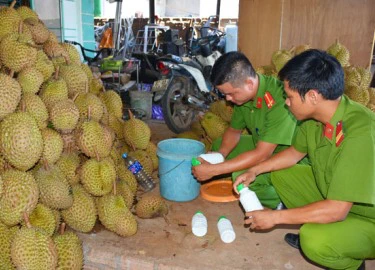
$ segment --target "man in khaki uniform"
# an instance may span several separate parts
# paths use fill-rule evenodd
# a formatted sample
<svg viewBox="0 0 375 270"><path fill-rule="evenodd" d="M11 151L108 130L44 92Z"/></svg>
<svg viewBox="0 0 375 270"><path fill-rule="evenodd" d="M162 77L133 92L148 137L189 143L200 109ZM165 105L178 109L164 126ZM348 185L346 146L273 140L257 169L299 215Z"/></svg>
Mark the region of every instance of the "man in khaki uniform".
<svg viewBox="0 0 375 270"><path fill-rule="evenodd" d="M222 56L216 61L211 74L211 81L221 93L225 95L226 100L235 104L230 126L225 132L222 139L215 141L211 150L220 152L226 159L225 163L211 164L201 159L202 165L193 167L192 172L198 180L203 181L210 179L214 176L233 172L233 180L244 170L270 157L273 153L277 153L291 144L296 125L296 120L286 107L282 82L273 77L256 74L249 60L241 52L230 52ZM271 184L269 174L264 174L257 179L250 187L258 196L263 205L270 208L276 208L281 201ZM248 129L252 135L241 135L244 128Z"/></svg>
<svg viewBox="0 0 375 270"><path fill-rule="evenodd" d="M273 171L271 175L272 182L281 199L288 209L280 211L256 211L245 213L249 218L244 221L254 230L262 230L269 229L278 224L303 224L300 230L300 235L287 234L285 240L291 245L302 250L309 259L330 269L364 269L364 260L375 257L375 114L365 107L351 100L343 94L344 84L344 75L342 67L337 60L323 51L309 50L290 60L278 75L285 81L286 104L298 120L305 120L298 131L291 147L275 155L271 158L253 167L237 178L234 188L240 183L250 184L258 174ZM294 165L307 154L311 161L311 166Z"/></svg>

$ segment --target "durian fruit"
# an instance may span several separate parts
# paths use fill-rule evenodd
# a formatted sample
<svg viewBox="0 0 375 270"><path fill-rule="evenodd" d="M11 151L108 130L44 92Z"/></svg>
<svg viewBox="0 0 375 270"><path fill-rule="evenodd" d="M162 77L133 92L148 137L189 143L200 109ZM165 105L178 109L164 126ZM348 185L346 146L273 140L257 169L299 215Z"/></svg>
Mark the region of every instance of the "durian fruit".
<svg viewBox="0 0 375 270"><path fill-rule="evenodd" d="M293 48L291 51L292 52L294 56L298 55L303 52L307 50L312 49L311 45L309 44L303 44L299 45Z"/></svg>
<svg viewBox="0 0 375 270"><path fill-rule="evenodd" d="M228 123L218 116L210 112L207 112L203 117L201 121L201 123L207 134L210 138L213 141L219 138L223 135L225 131L228 126Z"/></svg>
<svg viewBox="0 0 375 270"><path fill-rule="evenodd" d="M86 190L88 192L92 195L97 196L102 196L112 191L113 184L116 180L116 170L115 166L113 162L110 158L106 158L100 161L94 159L90 159L85 162L82 166L80 170L80 178L81 182Z"/></svg>
<svg viewBox="0 0 375 270"><path fill-rule="evenodd" d="M114 115L110 113L108 115L108 125L115 133L117 138L121 139L124 137L123 130L124 120L121 118L119 118Z"/></svg>
<svg viewBox="0 0 375 270"><path fill-rule="evenodd" d="M80 118L85 120L89 118L92 120L99 122L103 115L103 110L104 110L102 102L97 96L91 93L85 93L83 94L79 94L75 100L75 103L80 112ZM88 115L89 113L90 111L90 116Z"/></svg>
<svg viewBox="0 0 375 270"><path fill-rule="evenodd" d="M375 104L370 103L367 105L367 109L368 108L375 113Z"/></svg>
<svg viewBox="0 0 375 270"><path fill-rule="evenodd" d="M369 97L369 103L374 104L375 106L375 88L370 87L369 89L368 87Z"/></svg>
<svg viewBox="0 0 375 270"><path fill-rule="evenodd" d="M0 174L0 198L1 198L3 191L3 182L1 177L1 173L3 173L2 171Z"/></svg>
<svg viewBox="0 0 375 270"><path fill-rule="evenodd" d="M10 164L20 170L26 171L35 165L40 158L43 150L43 141L41 133L35 120L29 113L23 112L16 112L5 117L3 121L0 124L0 148L3 155Z"/></svg>
<svg viewBox="0 0 375 270"><path fill-rule="evenodd" d="M17 227L8 228L4 223L3 225L0 221L0 269L8 270L12 270L16 268L15 267L12 262L11 259L11 243L17 230Z"/></svg>
<svg viewBox="0 0 375 270"><path fill-rule="evenodd" d="M30 19L30 18L35 20L39 20L38 14L34 11L28 7L26 6L21 6L17 8L18 15L19 14L21 16L22 20Z"/></svg>
<svg viewBox="0 0 375 270"><path fill-rule="evenodd" d="M134 235L137 231L137 222L135 218L128 208L124 200L121 195L116 195L108 194L97 199L96 203L98 211L99 220L108 230L112 231L121 236L125 237Z"/></svg>
<svg viewBox="0 0 375 270"><path fill-rule="evenodd" d="M63 149L63 141L61 135L56 131L50 128L46 128L42 130L41 131L44 143L44 147L43 152L41 158L41 162L44 163L46 162L51 165L56 163L60 157L62 153Z"/></svg>
<svg viewBox="0 0 375 270"><path fill-rule="evenodd" d="M37 54L37 58L35 66L36 69L43 74L43 82L47 81L51 76L53 73L55 69L53 64L52 62L44 52L43 50L38 50Z"/></svg>
<svg viewBox="0 0 375 270"><path fill-rule="evenodd" d="M65 152L70 153L74 152L79 150L79 148L76 143L75 137L75 133L73 132L69 133L61 133L61 136L63 140L64 145L63 148Z"/></svg>
<svg viewBox="0 0 375 270"><path fill-rule="evenodd" d="M60 211L55 209L51 209L52 212L54 217L56 226L55 228L55 232L58 232L60 227L61 221L61 215Z"/></svg>
<svg viewBox="0 0 375 270"><path fill-rule="evenodd" d="M16 5L16 1L13 1L9 7L2 7L0 10L0 19L1 17L0 24L0 40L5 36L11 33L16 32L18 31L18 27L22 19L18 12L14 8L15 3Z"/></svg>
<svg viewBox="0 0 375 270"><path fill-rule="evenodd" d="M146 219L151 218L159 217L168 214L168 207L165 200L159 196L158 195L150 194L151 195L146 195L141 198L136 205L135 210L138 217Z"/></svg>
<svg viewBox="0 0 375 270"><path fill-rule="evenodd" d="M71 188L65 176L61 171L55 164L46 169L42 167L34 173L35 178L38 184L40 193L40 202L52 209L66 209L72 206L73 202L73 198L71 192Z"/></svg>
<svg viewBox="0 0 375 270"><path fill-rule="evenodd" d="M86 73L82 70L80 66L78 65L68 64L70 65L61 65L60 68L60 76L66 81L68 88L68 94L70 98L72 98L76 96L76 94L82 94L88 92L88 81Z"/></svg>
<svg viewBox="0 0 375 270"><path fill-rule="evenodd" d="M62 100L57 102L49 111L50 115L50 119L55 129L63 133L69 133L75 129L77 125L80 116L79 111L73 100L67 99L66 100Z"/></svg>
<svg viewBox="0 0 375 270"><path fill-rule="evenodd" d="M106 132L102 126L98 122L90 120L92 121L86 121L77 127L76 132L76 141L78 146L83 153L89 157L93 157L94 158L98 157L101 159L107 157L111 151L112 145L109 145L105 137L106 136Z"/></svg>
<svg viewBox="0 0 375 270"><path fill-rule="evenodd" d="M31 213L29 217L30 225L31 223L32 227L37 228L44 230L47 234L47 235L52 236L55 231L56 227L56 220L54 214L52 210L46 206L40 203L38 203L34 210ZM22 222L23 225L25 225L25 222Z"/></svg>
<svg viewBox="0 0 375 270"><path fill-rule="evenodd" d="M36 94L39 90L44 80L43 74L36 68L34 67L29 67L24 69L18 74L17 79L22 89L22 93L27 93Z"/></svg>
<svg viewBox="0 0 375 270"><path fill-rule="evenodd" d="M366 106L369 102L370 98L368 88L362 88L354 86L349 86L345 89L344 93L351 99Z"/></svg>
<svg viewBox="0 0 375 270"><path fill-rule="evenodd" d="M65 80L59 77L59 69L56 69L54 76L47 80L42 86L42 88L39 95L45 104L49 111L50 110L51 110L54 105L60 101L67 100L68 98L68 89Z"/></svg>
<svg viewBox="0 0 375 270"><path fill-rule="evenodd" d="M90 83L89 88L89 92L90 92L96 95L100 95L99 94L103 89L103 83L101 79L96 77L93 77Z"/></svg>
<svg viewBox="0 0 375 270"><path fill-rule="evenodd" d="M194 132L190 130L183 132L176 135L176 138L184 138L188 139L197 140L199 141L201 139L199 135L198 135Z"/></svg>
<svg viewBox="0 0 375 270"><path fill-rule="evenodd" d="M24 21L28 27L30 29L33 40L36 44L42 44L47 41L47 40L49 37L49 31L47 27L45 26L43 22L38 19L30 18L26 19Z"/></svg>
<svg viewBox="0 0 375 270"><path fill-rule="evenodd" d="M152 160L153 165L153 169L155 170L157 169L159 165L159 161L157 155L157 147L154 143L150 141L145 150L146 152Z"/></svg>
<svg viewBox="0 0 375 270"><path fill-rule="evenodd" d="M71 64L77 65L81 65L81 58L80 54L75 46L71 44L67 43L61 43L61 46L64 48L68 55L70 60Z"/></svg>
<svg viewBox="0 0 375 270"><path fill-rule="evenodd" d="M1 153L1 150L0 152L0 175L6 171L7 170L12 168L10 164L6 161L4 157ZM1 198L1 193L0 196Z"/></svg>
<svg viewBox="0 0 375 270"><path fill-rule="evenodd" d="M129 187L131 192L134 194L136 193L138 186L137 180L136 179L134 175L122 164L118 164L116 169L117 171L118 179L121 181L125 182Z"/></svg>
<svg viewBox="0 0 375 270"><path fill-rule="evenodd" d="M84 63L80 63L82 69L85 73L88 79L89 89L91 84L94 74L93 76L93 74L91 69L88 65Z"/></svg>
<svg viewBox="0 0 375 270"><path fill-rule="evenodd" d="M349 87L353 86L361 88L368 88L370 84L371 80L371 73L369 69L364 68L360 67L349 66L344 68L345 74L345 87Z"/></svg>
<svg viewBox="0 0 375 270"><path fill-rule="evenodd" d="M151 176L154 169L153 166L153 162L151 158L145 150L138 150L140 149L136 150L131 152L129 152L129 156L130 156L139 161L146 173L150 174Z"/></svg>
<svg viewBox="0 0 375 270"><path fill-rule="evenodd" d="M209 110L209 111L222 118L224 121L229 122L231 121L231 119L233 112L233 107L230 103L223 99L222 100L218 100L211 104Z"/></svg>
<svg viewBox="0 0 375 270"><path fill-rule="evenodd" d="M274 66L275 65L266 65L258 67L255 69L256 73L265 75L270 76L272 76L277 77L278 75L276 70Z"/></svg>
<svg viewBox="0 0 375 270"><path fill-rule="evenodd" d="M337 40L336 41L336 42L330 46L329 47L327 50L327 53L335 57L340 63L343 67L349 66L350 65L349 61L350 57L350 53L348 49L342 44Z"/></svg>
<svg viewBox="0 0 375 270"><path fill-rule="evenodd" d="M191 131L195 133L200 137L202 137L206 135L205 131L200 122L201 121L195 121L191 124L190 129Z"/></svg>
<svg viewBox="0 0 375 270"><path fill-rule="evenodd" d="M287 50L277 50L272 54L271 61L273 65L274 65L277 72L279 72L282 68L293 56L291 52Z"/></svg>
<svg viewBox="0 0 375 270"><path fill-rule="evenodd" d="M74 232L71 231L67 232L63 232L53 237L54 242L57 250L58 258L57 270L81 270L83 266L83 251L82 242Z"/></svg>
<svg viewBox="0 0 375 270"><path fill-rule="evenodd" d="M12 169L8 170L2 174L3 186L3 193L0 199L0 221L9 226L13 226L19 223L23 218L24 213L30 214L35 208L37 204L39 196L39 190L36 182L34 178L31 173L19 171L19 170Z"/></svg>
<svg viewBox="0 0 375 270"><path fill-rule="evenodd" d="M129 210L131 209L134 203L135 195L136 194L132 192L131 189L125 181L120 180L116 182L116 190L117 194L122 196L126 205Z"/></svg>
<svg viewBox="0 0 375 270"><path fill-rule="evenodd" d="M14 79L12 77L2 73L0 73L0 105L1 103L0 110L0 120L1 120L7 115L12 113L16 110L17 106L18 105L21 98L21 94L22 92L20 84Z"/></svg>
<svg viewBox="0 0 375 270"><path fill-rule="evenodd" d="M0 58L3 65L9 69L15 72L20 72L22 69L33 66L35 65L37 58L37 49L33 47L33 41L24 34L15 33L11 33L3 38L0 43Z"/></svg>
<svg viewBox="0 0 375 270"><path fill-rule="evenodd" d="M56 164L64 174L70 185L78 184L79 180L79 175L76 171L80 165L80 159L77 152L72 152L70 153L63 153L60 157Z"/></svg>
<svg viewBox="0 0 375 270"><path fill-rule="evenodd" d="M53 59L59 57L64 57L64 62L65 62L70 59L69 58L67 53L63 47L59 44L57 39L51 31L49 37L47 40L43 45L43 50L48 57ZM51 38L52 36L52 40Z"/></svg>
<svg viewBox="0 0 375 270"><path fill-rule="evenodd" d="M90 232L93 228L96 222L97 216L97 211L93 197L88 193L85 190L81 185L77 184L72 186L73 200L73 204L70 208L61 211L61 216L62 214L63 219L69 226L75 230L82 232Z"/></svg>
<svg viewBox="0 0 375 270"><path fill-rule="evenodd" d="M206 152L211 151L212 144L212 140L206 135L206 137L205 135L201 141L205 146L205 150Z"/></svg>
<svg viewBox="0 0 375 270"><path fill-rule="evenodd" d="M106 107L109 113L110 113L119 118L122 118L123 114L123 104L120 96L114 91L106 91L101 93L100 94L99 96L101 100L102 100Z"/></svg>
<svg viewBox="0 0 375 270"><path fill-rule="evenodd" d="M47 127L48 120L49 116L47 109L44 103L39 96L32 93L24 93L24 94L19 104L19 106L18 110L21 111L28 112L35 120L39 128L39 129L43 129Z"/></svg>
<svg viewBox="0 0 375 270"><path fill-rule="evenodd" d="M43 230L39 228L34 228L30 225L28 220L26 220L27 227L22 227L15 235L11 245L11 257L13 262L17 269L26 269L30 270L45 269L56 269L57 263L57 254L55 246L51 237Z"/></svg>
<svg viewBox="0 0 375 270"><path fill-rule="evenodd" d="M130 111L129 110L130 119L125 121L123 126L124 138L126 143L134 149L142 149L140 150L146 149L151 137L151 131L149 126L143 121L139 119L134 118L134 117Z"/></svg>

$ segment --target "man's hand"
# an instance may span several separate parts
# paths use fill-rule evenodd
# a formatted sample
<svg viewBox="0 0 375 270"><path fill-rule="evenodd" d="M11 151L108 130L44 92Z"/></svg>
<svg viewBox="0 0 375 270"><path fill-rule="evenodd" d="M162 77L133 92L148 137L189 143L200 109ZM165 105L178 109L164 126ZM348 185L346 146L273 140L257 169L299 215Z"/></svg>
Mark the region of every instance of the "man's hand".
<svg viewBox="0 0 375 270"><path fill-rule="evenodd" d="M201 158L198 158L198 159L201 163L200 165L194 166L192 168L192 172L195 177L198 181L205 181L210 179L214 176L216 175L212 169L213 165L210 163Z"/></svg>
<svg viewBox="0 0 375 270"><path fill-rule="evenodd" d="M236 193L238 194L237 187L239 184L243 183L245 187L246 186L247 186L254 181L257 175L250 169L249 170L242 174L238 176L233 184L233 188Z"/></svg>
<svg viewBox="0 0 375 270"><path fill-rule="evenodd" d="M249 224L251 229L254 230L265 230L273 228L277 223L275 223L275 214L277 214L277 211L273 210L266 209L264 210L255 211L247 212L246 215L245 224Z"/></svg>

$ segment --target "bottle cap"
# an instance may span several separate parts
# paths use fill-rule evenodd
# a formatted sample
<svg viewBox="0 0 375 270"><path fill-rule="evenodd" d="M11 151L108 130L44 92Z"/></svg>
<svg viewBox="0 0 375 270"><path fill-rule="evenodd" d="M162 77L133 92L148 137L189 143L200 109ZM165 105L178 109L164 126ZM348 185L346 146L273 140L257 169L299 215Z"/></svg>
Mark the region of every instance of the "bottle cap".
<svg viewBox="0 0 375 270"><path fill-rule="evenodd" d="M226 216L220 216L218 219L219 222L221 219L227 219Z"/></svg>
<svg viewBox="0 0 375 270"><path fill-rule="evenodd" d="M199 214L197 213L203 214L203 212L199 210L194 214Z"/></svg>
<svg viewBox="0 0 375 270"><path fill-rule="evenodd" d="M196 158L192 158L191 162L192 166L196 166L201 164L201 162Z"/></svg>
<svg viewBox="0 0 375 270"><path fill-rule="evenodd" d="M244 187L243 183L239 184L237 187L237 191L240 192Z"/></svg>
<svg viewBox="0 0 375 270"><path fill-rule="evenodd" d="M122 159L123 157L124 159L127 158L128 154L127 153L123 153L122 155Z"/></svg>

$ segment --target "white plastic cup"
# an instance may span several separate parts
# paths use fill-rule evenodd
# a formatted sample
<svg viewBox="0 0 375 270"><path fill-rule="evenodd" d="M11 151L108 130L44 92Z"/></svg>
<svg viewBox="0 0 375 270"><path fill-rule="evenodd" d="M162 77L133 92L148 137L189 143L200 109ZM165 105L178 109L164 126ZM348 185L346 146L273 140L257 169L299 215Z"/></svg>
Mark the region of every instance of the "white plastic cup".
<svg viewBox="0 0 375 270"><path fill-rule="evenodd" d="M219 232L221 240L225 243L230 243L234 241L236 237L231 221L224 216L220 216L217 225Z"/></svg>
<svg viewBox="0 0 375 270"><path fill-rule="evenodd" d="M192 231L195 236L201 237L207 234L207 220L206 218L201 211L197 211L193 216L192 221Z"/></svg>

